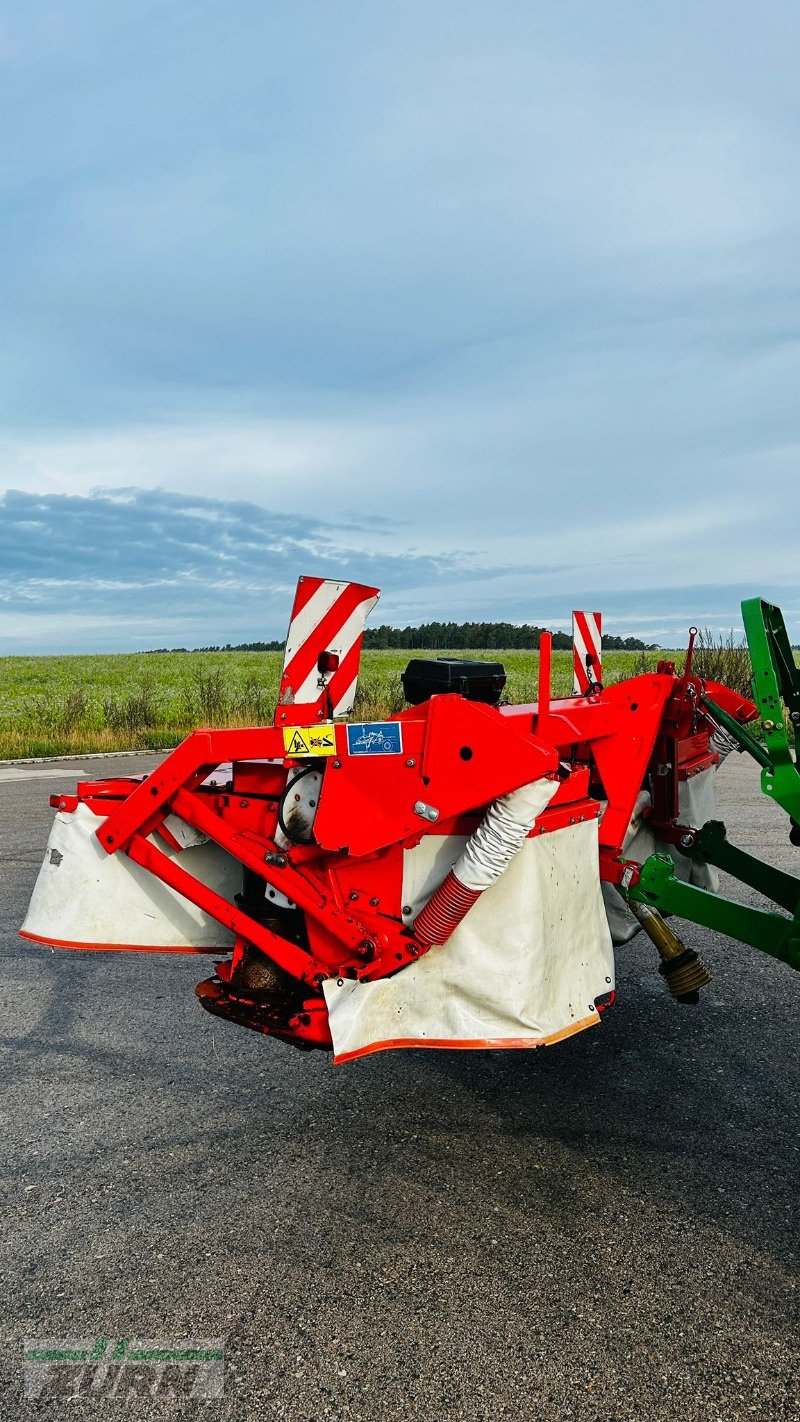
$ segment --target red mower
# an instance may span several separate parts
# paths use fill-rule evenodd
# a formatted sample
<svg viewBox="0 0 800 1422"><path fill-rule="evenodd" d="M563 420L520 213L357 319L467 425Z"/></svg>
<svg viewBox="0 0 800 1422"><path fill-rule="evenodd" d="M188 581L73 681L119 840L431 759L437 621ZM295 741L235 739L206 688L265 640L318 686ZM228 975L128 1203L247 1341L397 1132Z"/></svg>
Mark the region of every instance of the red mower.
<svg viewBox="0 0 800 1422"><path fill-rule="evenodd" d="M668 990L681 1002L694 1001L710 976L695 951L678 940L666 920L672 914L718 930L800 967L800 881L731 846L714 810L714 771L733 747L755 756L762 768L762 788L786 809L795 841L800 820L800 781L789 739L800 718L800 682L780 611L756 599L742 605L754 673L752 701L693 672L691 640L683 669L663 660L654 672L603 686L599 615L574 613L575 687L569 698L551 697L550 636L542 635L536 703L501 705L505 677L501 664L449 659L413 660L403 677L407 708L383 722L352 722L364 624L379 595L375 588L305 576L298 583L273 727L195 731L148 776L79 783L75 794L51 798L58 813L21 935L59 948L213 954L216 968L195 990L205 1010L305 1049L332 1049L336 1063L389 1047L524 1048L553 1043L596 1023L614 998L614 948L642 929L651 937ZM717 893L719 867L769 897L783 913L738 904ZM760 716L764 742L746 730Z"/></svg>

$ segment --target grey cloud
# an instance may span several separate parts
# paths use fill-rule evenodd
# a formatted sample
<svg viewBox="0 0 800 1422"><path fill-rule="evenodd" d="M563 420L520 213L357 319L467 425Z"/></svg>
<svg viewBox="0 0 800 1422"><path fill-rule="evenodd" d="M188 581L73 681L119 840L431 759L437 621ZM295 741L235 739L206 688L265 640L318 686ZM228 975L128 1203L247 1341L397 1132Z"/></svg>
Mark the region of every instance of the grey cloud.
<svg viewBox="0 0 800 1422"><path fill-rule="evenodd" d="M40 625L30 644L40 651L123 650L131 646L195 645L276 638L284 634L296 579L301 572L364 581L383 590L378 618L397 624L435 619L536 621L555 628L567 626L572 606L600 607L612 632L637 634L666 646L680 645L691 622L722 630L739 625L738 602L743 595L789 596L788 612L797 620L798 589L723 583L672 587L632 587L623 594L598 590L580 566L566 564L494 565L472 550L455 550L436 556L398 547L397 530L377 517L371 520L376 546L369 552L352 545L352 533L361 527L346 518L340 523L271 511L250 502L182 495L168 490L129 487L97 490L87 496L9 492L0 498L0 650L23 651L15 623L29 628L32 617Z"/></svg>
<svg viewBox="0 0 800 1422"><path fill-rule="evenodd" d="M433 556L412 552L364 552L348 545L348 526L297 515L275 513L250 503L188 496L165 490L129 488L100 489L87 496L9 492L0 498L0 613L36 613L54 620L76 612L85 617L89 640L93 612L151 625L154 639L164 619L191 641L269 639L284 633L295 578L302 572L367 582L401 595L404 588L489 579L501 570L484 567L469 553ZM385 529L384 521L374 518L371 526Z"/></svg>

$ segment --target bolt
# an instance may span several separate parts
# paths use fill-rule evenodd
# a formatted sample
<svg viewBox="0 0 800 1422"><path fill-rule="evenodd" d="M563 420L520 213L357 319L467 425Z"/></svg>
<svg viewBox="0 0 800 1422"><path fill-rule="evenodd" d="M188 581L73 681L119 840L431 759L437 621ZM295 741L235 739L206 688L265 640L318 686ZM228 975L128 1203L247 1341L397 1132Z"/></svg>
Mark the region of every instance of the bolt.
<svg viewBox="0 0 800 1422"><path fill-rule="evenodd" d="M249 805L249 799L240 799L240 808L247 808Z"/></svg>
<svg viewBox="0 0 800 1422"><path fill-rule="evenodd" d="M341 768L341 762L338 760L334 760L332 763L332 768L337 770Z"/></svg>
<svg viewBox="0 0 800 1422"><path fill-rule="evenodd" d="M416 762L414 758L408 758L406 761L406 765L408 768L412 768L415 766Z"/></svg>
<svg viewBox="0 0 800 1422"><path fill-rule="evenodd" d="M422 801L417 801L413 807L414 813L431 823L435 822L439 817L439 811L434 807Z"/></svg>
<svg viewBox="0 0 800 1422"><path fill-rule="evenodd" d="M351 891L349 895L350 901L357 901L359 897L358 893L355 891Z"/></svg>
<svg viewBox="0 0 800 1422"><path fill-rule="evenodd" d="M287 862L285 854L276 853L271 851L265 854L265 861L268 865L281 868L285 867Z"/></svg>
<svg viewBox="0 0 800 1422"><path fill-rule="evenodd" d="M380 900L376 897L374 897L369 900L371 906L374 907L378 906Z"/></svg>
<svg viewBox="0 0 800 1422"><path fill-rule="evenodd" d="M765 731L769 732L775 729L775 723L771 720L764 720L763 724Z"/></svg>
<svg viewBox="0 0 800 1422"><path fill-rule="evenodd" d="M694 836L690 834L685 834L680 837L680 843L683 848L690 848L694 843Z"/></svg>
<svg viewBox="0 0 800 1422"><path fill-rule="evenodd" d="M412 908L408 905L404 905L402 908L402 916L408 916L412 914Z"/></svg>

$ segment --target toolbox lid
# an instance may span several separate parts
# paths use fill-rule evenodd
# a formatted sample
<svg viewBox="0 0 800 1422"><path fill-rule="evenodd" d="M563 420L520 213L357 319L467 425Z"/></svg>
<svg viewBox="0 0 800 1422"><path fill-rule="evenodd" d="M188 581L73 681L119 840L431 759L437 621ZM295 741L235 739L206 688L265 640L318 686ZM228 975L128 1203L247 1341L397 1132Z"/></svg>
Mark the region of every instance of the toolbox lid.
<svg viewBox="0 0 800 1422"><path fill-rule="evenodd" d="M405 698L412 705L419 704L435 694L457 693L469 700L497 706L506 683L506 672L502 663L478 660L440 657L433 659L413 658L401 676Z"/></svg>

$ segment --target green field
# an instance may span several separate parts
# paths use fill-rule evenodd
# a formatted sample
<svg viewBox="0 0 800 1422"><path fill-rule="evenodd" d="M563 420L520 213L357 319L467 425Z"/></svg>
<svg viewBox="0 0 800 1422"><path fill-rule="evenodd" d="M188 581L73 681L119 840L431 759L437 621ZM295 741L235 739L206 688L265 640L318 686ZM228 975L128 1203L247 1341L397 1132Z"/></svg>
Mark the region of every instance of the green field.
<svg viewBox="0 0 800 1422"><path fill-rule="evenodd" d="M171 746L197 726L252 725L272 723L283 654L258 652L173 653L0 658L0 759L126 749L160 749ZM403 708L400 675L413 652L405 650L364 652L355 715L364 719L379 719ZM539 654L527 651L494 651L455 654L503 661L508 675L507 696L512 702L535 700ZM604 670L607 683L653 667L662 653L605 652ZM571 652L557 652L553 659L554 694L567 695L571 688ZM445 653L417 653L426 657Z"/></svg>

